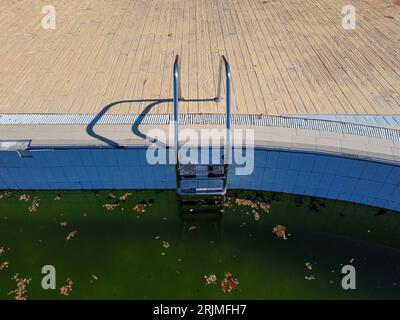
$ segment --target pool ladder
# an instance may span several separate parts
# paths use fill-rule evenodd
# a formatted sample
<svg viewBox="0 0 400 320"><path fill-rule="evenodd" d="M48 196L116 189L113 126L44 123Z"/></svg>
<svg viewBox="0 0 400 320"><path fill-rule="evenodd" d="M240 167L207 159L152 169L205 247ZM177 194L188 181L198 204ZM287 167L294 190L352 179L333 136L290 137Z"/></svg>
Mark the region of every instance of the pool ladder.
<svg viewBox="0 0 400 320"><path fill-rule="evenodd" d="M226 108L226 134L223 155L218 163L211 162L206 164L184 164L180 163L178 154L180 149L179 142L179 102L186 100L182 97L181 90L180 63L179 54L175 58L173 71L174 105L174 115L173 119L174 129L174 144L176 160L176 171L177 193L180 204L185 212L192 212L194 208L199 208L203 206L207 210L215 211L216 210L220 211L226 194L228 178L230 150L231 144L230 138L231 122L231 75L229 63L224 55L220 56L219 75L218 84L216 97L212 100L219 103L225 99L221 96L223 75L225 74L226 84L226 94L225 98Z"/></svg>

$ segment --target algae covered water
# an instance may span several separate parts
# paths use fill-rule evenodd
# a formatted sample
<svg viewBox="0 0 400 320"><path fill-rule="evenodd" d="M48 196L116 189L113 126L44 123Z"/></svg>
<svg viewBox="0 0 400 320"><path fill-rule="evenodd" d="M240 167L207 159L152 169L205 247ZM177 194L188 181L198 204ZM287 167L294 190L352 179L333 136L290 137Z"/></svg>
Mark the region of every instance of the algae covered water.
<svg viewBox="0 0 400 320"><path fill-rule="evenodd" d="M174 191L159 191L155 190L105 191L4 191L0 193L0 299L26 298L31 299L337 299L400 298L400 213L337 201L266 192L229 191L223 215L182 217ZM341 283L344 276L341 272L344 265L353 265L356 271L356 290L343 290ZM47 264L56 269L56 290L44 290L41 285L43 276L42 269Z"/></svg>

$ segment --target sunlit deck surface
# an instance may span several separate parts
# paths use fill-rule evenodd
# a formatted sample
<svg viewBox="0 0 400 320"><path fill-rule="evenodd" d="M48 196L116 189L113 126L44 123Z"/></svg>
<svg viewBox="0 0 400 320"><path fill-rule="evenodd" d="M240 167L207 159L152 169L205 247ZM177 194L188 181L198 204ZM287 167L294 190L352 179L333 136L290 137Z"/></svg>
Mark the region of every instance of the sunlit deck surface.
<svg viewBox="0 0 400 320"><path fill-rule="evenodd" d="M172 99L172 67L175 54L181 54L183 97L193 99L206 99L215 97L219 55L225 54L231 64L233 89L232 113L248 114L400 114L400 5L394 4L395 0L351 0L357 11L357 30L344 30L341 25L342 17L341 10L347 0L85 0L51 0L57 11L57 30L45 30L41 28L42 8L47 2L35 0L1 0L0 5L0 113L68 113L91 114L97 113L110 103L122 100L139 100L115 105L107 112L117 114L139 114L147 108L150 113L172 113L172 103L168 101L153 105L151 99ZM194 113L220 113L225 111L223 103L205 102L186 102L181 104L181 112Z"/></svg>

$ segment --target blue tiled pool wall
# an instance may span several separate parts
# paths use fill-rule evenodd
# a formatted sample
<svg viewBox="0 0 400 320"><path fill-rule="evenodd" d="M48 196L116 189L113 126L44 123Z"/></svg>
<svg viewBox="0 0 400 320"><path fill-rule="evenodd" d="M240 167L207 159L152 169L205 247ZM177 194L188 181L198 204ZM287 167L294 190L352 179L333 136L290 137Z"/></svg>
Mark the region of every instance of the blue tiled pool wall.
<svg viewBox="0 0 400 320"><path fill-rule="evenodd" d="M285 151L256 150L254 174L247 176L240 176L230 175L229 187L233 189L240 189L263 190L329 198L371 205L400 211L400 166L383 163L340 157L332 155Z"/></svg>
<svg viewBox="0 0 400 320"><path fill-rule="evenodd" d="M235 166L231 167L228 187L234 189L264 190L330 198L372 205L400 211L400 166L357 159L339 157L331 155L279 150L257 149L255 155L254 172L247 176L235 176ZM117 149L111 148L77 148L72 149L36 150L31 152L32 157L20 157L16 152L0 151L0 189L172 189L176 187L175 165L149 165L146 159L146 149L140 148Z"/></svg>
<svg viewBox="0 0 400 320"><path fill-rule="evenodd" d="M104 148L77 148L75 149L36 150L30 152L32 156L20 158L16 152L0 152L0 189L151 189L175 188L175 167L170 165L150 166L146 160L146 150L141 148L124 149Z"/></svg>

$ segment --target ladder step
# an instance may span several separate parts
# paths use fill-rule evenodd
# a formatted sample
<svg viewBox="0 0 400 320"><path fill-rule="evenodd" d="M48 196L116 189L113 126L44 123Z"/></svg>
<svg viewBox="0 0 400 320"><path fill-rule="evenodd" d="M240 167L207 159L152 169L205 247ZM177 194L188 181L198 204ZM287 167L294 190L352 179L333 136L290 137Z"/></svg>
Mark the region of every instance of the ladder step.
<svg viewBox="0 0 400 320"><path fill-rule="evenodd" d="M179 176L182 177L195 177L200 178L200 177L204 178L213 177L224 177L225 175L225 170L226 172L224 165L185 165L179 164Z"/></svg>
<svg viewBox="0 0 400 320"><path fill-rule="evenodd" d="M224 189L208 189L204 190L200 189L178 189L178 193L180 196L191 195L203 195L213 196L220 195L224 195L226 194L226 190Z"/></svg>

